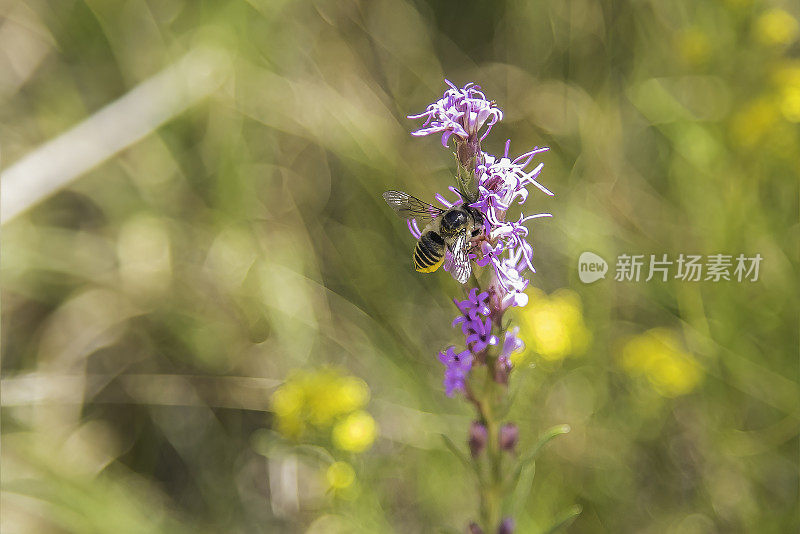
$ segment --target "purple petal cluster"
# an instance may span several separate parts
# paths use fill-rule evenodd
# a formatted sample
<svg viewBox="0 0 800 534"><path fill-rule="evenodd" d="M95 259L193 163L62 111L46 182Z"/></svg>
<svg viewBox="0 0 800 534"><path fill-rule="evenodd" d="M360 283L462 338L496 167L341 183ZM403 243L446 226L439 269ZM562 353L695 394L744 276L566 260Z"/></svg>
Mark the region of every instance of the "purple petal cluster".
<svg viewBox="0 0 800 534"><path fill-rule="evenodd" d="M527 187L533 185L549 196L554 194L536 181L543 167L541 163L530 171L525 172L535 156L549 148L536 148L513 159L508 158L509 143L507 141L504 156L499 158L483 152L483 162L478 164L476 172L478 180L479 200L471 205L485 214L487 241L483 242L481 248L483 256L476 261L481 266L491 265L496 273L498 305L502 311L511 306L523 306L527 304L527 296L523 293L529 281L521 275L525 269L535 272L532 262L533 248L526 239L529 232L524 223L531 219L552 216L548 214L521 215L517 221L506 221L506 214L513 203L524 204L529 194Z"/></svg>
<svg viewBox="0 0 800 534"><path fill-rule="evenodd" d="M453 299L461 314L454 319L452 326L455 327L460 324L465 338L465 345L472 354L479 354L490 345L496 345L498 341L497 337L492 334L492 326L491 311L488 304L489 300L489 292L478 293L477 288L473 288L466 299L462 301Z"/></svg>
<svg viewBox="0 0 800 534"><path fill-rule="evenodd" d="M498 364L503 366L509 371L511 367L510 357L513 353L522 351L525 347L524 343L517 335L519 332L519 327L513 327L505 333L504 341L498 359Z"/></svg>
<svg viewBox="0 0 800 534"><path fill-rule="evenodd" d="M527 200L528 194L527 185L533 185L549 196L553 196L552 192L536 181L543 167L542 162L529 172L524 169L532 162L535 155L550 150L546 147L537 147L511 160L508 155L510 140L506 143L503 157L499 158L487 153L483 152L483 161L477 165L476 173L480 195L480 200L473 206L482 208L490 223L494 225L503 224L505 217L505 213L516 199L521 205Z"/></svg>
<svg viewBox="0 0 800 534"><path fill-rule="evenodd" d="M438 356L440 361L445 365L444 381L443 382L446 393L450 398L454 395L456 391L464 391L466 379L472 367L474 358L471 352L467 350L457 353L454 346L450 346L444 352L440 352Z"/></svg>
<svg viewBox="0 0 800 534"><path fill-rule="evenodd" d="M409 115L408 118L415 119L426 118L422 128L412 132L413 136L421 136L442 133L442 144L446 146L451 136L455 135L463 141L470 139L485 138L495 123L502 119L503 113L492 101L488 101L479 86L469 83L460 89L446 79L445 81L450 88L446 91L441 99L427 107L425 112L415 115ZM485 131L481 134L481 128L486 127Z"/></svg>
<svg viewBox="0 0 800 534"><path fill-rule="evenodd" d="M453 327L460 322L473 321L478 319L478 316L488 316L490 312L488 305L488 292L479 293L478 288L472 288L466 299L462 301L454 299L454 303L461 312L462 316L455 319L453 323Z"/></svg>

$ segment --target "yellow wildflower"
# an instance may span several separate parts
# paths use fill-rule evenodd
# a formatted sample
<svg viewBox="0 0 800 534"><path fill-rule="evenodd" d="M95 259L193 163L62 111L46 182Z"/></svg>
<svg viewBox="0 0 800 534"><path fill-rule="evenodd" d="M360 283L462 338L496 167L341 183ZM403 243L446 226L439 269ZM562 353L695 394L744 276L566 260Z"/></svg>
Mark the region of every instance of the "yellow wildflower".
<svg viewBox="0 0 800 534"><path fill-rule="evenodd" d="M683 350L676 335L667 329L657 328L633 337L626 342L622 350L621 359L622 367L632 375L640 375L646 377L658 393L667 397L674 397L688 393L694 389L702 378L702 370L692 356Z"/></svg>
<svg viewBox="0 0 800 534"><path fill-rule="evenodd" d="M794 61L781 66L775 72L773 77L778 89L779 106L781 113L786 120L790 122L800 122L800 61Z"/></svg>
<svg viewBox="0 0 800 534"><path fill-rule="evenodd" d="M362 452L371 446L375 439L377 434L377 426L373 418L367 413L363 411L359 411L352 414L334 426L332 434L333 441L335 446L340 449L353 452Z"/></svg>
<svg viewBox="0 0 800 534"><path fill-rule="evenodd" d="M798 22L792 15L781 9L776 8L765 12L757 20L755 26L755 34L758 41L765 45L771 46L780 45L786 46L792 43L796 38L800 29Z"/></svg>
<svg viewBox="0 0 800 534"><path fill-rule="evenodd" d="M567 289L561 289L548 296L540 290L534 288L528 291L530 303L520 311L520 321L522 325L522 337L532 350L548 360L558 360L570 355L577 355L583 353L587 347L590 339L590 333L584 323L580 298L575 292ZM511 360L515 365L526 356L524 352L512 355Z"/></svg>
<svg viewBox="0 0 800 534"><path fill-rule="evenodd" d="M321 427L329 426L337 417L362 407L367 401L369 397L369 389L363 381L354 377L346 377L331 369L325 369L307 377L305 385L310 422L316 426Z"/></svg>
<svg viewBox="0 0 800 534"><path fill-rule="evenodd" d="M338 461L331 464L326 471L326 478L329 485L332 489L344 489L349 487L355 482L355 471L348 462Z"/></svg>
<svg viewBox="0 0 800 534"><path fill-rule="evenodd" d="M272 397L272 409L276 418L276 429L286 436L295 439L299 438L309 426L323 429L328 428L340 418L361 408L369 401L369 389L364 381L356 377L346 375L335 369L325 368L311 371L298 371L291 374L285 383L275 391Z"/></svg>
<svg viewBox="0 0 800 534"><path fill-rule="evenodd" d="M304 405L304 390L297 384L288 382L274 392L272 399L272 408L276 418L276 427L278 431L288 437L297 438L304 432L305 424L302 412Z"/></svg>

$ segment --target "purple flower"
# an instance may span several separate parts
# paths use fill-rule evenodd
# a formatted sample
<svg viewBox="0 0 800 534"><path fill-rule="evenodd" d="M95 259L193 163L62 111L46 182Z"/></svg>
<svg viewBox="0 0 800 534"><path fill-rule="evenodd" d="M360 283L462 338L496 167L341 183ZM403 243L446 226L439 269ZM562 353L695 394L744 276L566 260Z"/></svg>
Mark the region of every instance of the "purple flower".
<svg viewBox="0 0 800 534"><path fill-rule="evenodd" d="M466 334L465 344L472 353L477 354L481 352L490 345L496 345L498 341L497 337L492 334L492 319L488 317L482 321L479 319L469 322L462 326L462 330Z"/></svg>
<svg viewBox="0 0 800 534"><path fill-rule="evenodd" d="M528 299L524 292L528 285L529 280L521 275L523 271L528 268L535 272L531 265L532 253L532 247L523 239L513 239L507 242L501 241L493 248L487 243L482 244L483 257L475 262L481 266L491 265L496 275L496 283L493 288L493 294L498 302L493 303L500 312L511 306L525 306Z"/></svg>
<svg viewBox="0 0 800 534"><path fill-rule="evenodd" d="M439 352L439 359L445 366L444 380L443 382L447 396L452 397L456 391L464 391L466 378L472 366L473 360L473 355L467 350L456 354L455 347L451 346L443 352Z"/></svg>
<svg viewBox="0 0 800 534"><path fill-rule="evenodd" d="M476 175L478 179L479 201L471 205L478 208L486 214L488 222L494 225L503 224L505 213L516 199L521 204L527 200L528 193L527 186L532 184L546 194L553 197L552 192L536 181L543 167L541 163L528 173L524 170L531 163L535 155L550 150L546 147L538 147L511 160L508 155L510 140L506 143L503 157L499 158L487 153L483 152L483 162L478 164L476 170Z"/></svg>
<svg viewBox="0 0 800 534"><path fill-rule="evenodd" d="M510 363L509 359L512 354L524 350L525 344L517 335L520 329L519 327L513 327L505 333L504 341L498 358L501 361Z"/></svg>
<svg viewBox="0 0 800 534"><path fill-rule="evenodd" d="M446 91L441 99L427 107L425 112L415 115L409 115L408 118L413 119L426 118L423 127L411 133L415 136L423 136L442 132L442 144L446 147L450 136L455 135L463 141L478 139L481 128L486 124L486 128L480 137L481 141L488 134L494 124L502 119L503 113L492 101L488 101L479 86L469 83L460 89L446 79L445 81L450 88Z"/></svg>
<svg viewBox="0 0 800 534"><path fill-rule="evenodd" d="M461 332L465 335L464 343L472 354L477 354L481 352L490 345L497 345L497 336L492 334L492 319L488 316L490 311L486 304L489 294L485 292L476 296L474 305L469 299L460 302L454 301L461 311L461 315L453 319L453 328L460 324L461 326ZM470 295L477 294L477 289L473 289Z"/></svg>
<svg viewBox="0 0 800 534"><path fill-rule="evenodd" d="M453 326L468 319L473 320L479 319L477 315L488 316L490 312L488 305L488 300L489 296L488 292L478 293L478 288L472 288L467 299L461 301L454 299L455 304L463 315L454 319Z"/></svg>
<svg viewBox="0 0 800 534"><path fill-rule="evenodd" d="M452 326L455 327L460 324L465 338L466 350L460 353L455 353L455 347L451 346L444 352L439 352L439 360L446 366L444 383L448 397L452 396L455 391L464 390L465 380L472 367L474 356L484 350L488 345L496 345L498 341L497 337L492 334L492 320L489 316L491 311L488 305L489 293L485 292L479 293L477 288L473 288L465 299L461 301L454 299L454 303L459 309L461 314L453 320Z"/></svg>
<svg viewBox="0 0 800 534"><path fill-rule="evenodd" d="M494 375L495 381L502 384L507 384L509 375L513 367L510 358L511 354L523 350L525 346L523 341L517 335L519 331L519 327L515 327L506 331L503 344L497 359L495 362Z"/></svg>
<svg viewBox="0 0 800 534"><path fill-rule="evenodd" d="M529 281L521 275L526 268L535 273L532 263L533 249L527 239L529 231L523 223L535 218L552 216L548 214L537 214L525 217L521 215L517 221L506 221L506 213L513 203L523 204L528 196L527 186L532 184L546 194L554 194L536 181L544 164L540 164L528 172L524 171L535 155L549 149L536 148L512 160L508 157L509 143L507 141L503 158L497 158L484 152L483 162L477 165L479 200L470 205L478 209L485 215L487 240L481 245L482 257L477 260L479 266L491 265L495 272L499 287L495 288L499 312L511 306L525 306L528 297L523 293Z"/></svg>
<svg viewBox="0 0 800 534"><path fill-rule="evenodd" d="M479 353L487 347L498 343L497 337L492 334L492 320L489 316L491 311L488 305L489 293L485 292L479 294L477 288L473 288L470 292L467 299L460 301L453 299L461 314L454 319L452 326L455 327L460 324L465 338L465 344L470 351L475 354Z"/></svg>

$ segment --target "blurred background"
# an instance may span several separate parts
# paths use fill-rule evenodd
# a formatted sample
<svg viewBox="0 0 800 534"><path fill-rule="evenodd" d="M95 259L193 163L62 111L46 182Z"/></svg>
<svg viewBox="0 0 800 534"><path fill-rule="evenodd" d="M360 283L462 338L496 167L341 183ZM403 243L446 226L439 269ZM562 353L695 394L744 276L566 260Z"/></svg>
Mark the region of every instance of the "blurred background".
<svg viewBox="0 0 800 534"><path fill-rule="evenodd" d="M555 215L530 222L536 259L529 306L514 314L529 349L518 357L512 386L523 449L554 423L573 427L542 454L518 532L542 532L574 502L584 507L569 532L704 533L797 531L798 525L798 178L800 174L800 7L794 2L747 0L496 2L357 1L0 0L0 137L3 171L2 284L2 528L3 533L274 532L303 533L462 532L477 507L473 479L441 443L442 432L463 446L472 413L464 401L444 396L436 351L459 340L450 324L461 289L449 276L415 274L410 264L413 240L379 195L395 187L429 200L452 183L453 159L437 138L411 138L416 122L405 119L442 95L445 77L459 85L476 81L506 114L482 146L496 155L511 137L511 155L547 144L541 181L556 197L532 193L525 210ZM613 281L618 254L762 255L758 282ZM607 259L611 270L606 279L585 286L577 278L577 257L587 249Z"/></svg>

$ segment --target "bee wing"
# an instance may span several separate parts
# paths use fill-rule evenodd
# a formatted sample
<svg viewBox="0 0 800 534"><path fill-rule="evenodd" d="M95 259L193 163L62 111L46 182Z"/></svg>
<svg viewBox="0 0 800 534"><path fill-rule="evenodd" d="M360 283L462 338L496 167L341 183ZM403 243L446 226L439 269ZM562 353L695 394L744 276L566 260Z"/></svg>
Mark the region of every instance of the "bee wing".
<svg viewBox="0 0 800 534"><path fill-rule="evenodd" d="M452 263L451 274L459 283L464 284L468 281L472 271L471 264L469 257L469 245L466 230L462 230L456 237L452 247Z"/></svg>
<svg viewBox="0 0 800 534"><path fill-rule="evenodd" d="M408 219L415 218L419 220L431 220L440 216L444 210L423 201L405 192L392 190L383 193L383 197L387 204L394 209L397 214L403 218Z"/></svg>

